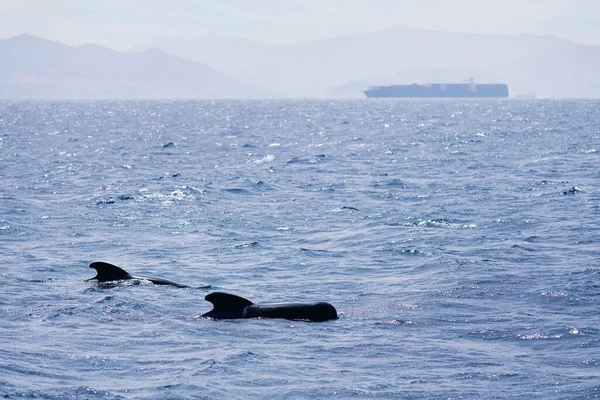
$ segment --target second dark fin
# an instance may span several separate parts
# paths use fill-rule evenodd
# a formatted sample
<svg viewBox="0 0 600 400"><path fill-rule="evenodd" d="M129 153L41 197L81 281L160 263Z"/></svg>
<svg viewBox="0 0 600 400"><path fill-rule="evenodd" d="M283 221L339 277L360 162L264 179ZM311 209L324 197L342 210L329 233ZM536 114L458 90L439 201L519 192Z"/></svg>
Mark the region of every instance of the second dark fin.
<svg viewBox="0 0 600 400"><path fill-rule="evenodd" d="M252 305L252 302L239 296L221 292L213 292L204 297L206 300L213 304L213 310L209 311L201 316L217 319L227 319L244 318L244 314L247 307Z"/></svg>
<svg viewBox="0 0 600 400"><path fill-rule="evenodd" d="M132 276L126 271L115 265L104 262L92 262L89 267L96 269L97 273L98 274L94 277L87 280L98 280L98 282L106 282L122 280L127 279L132 279Z"/></svg>

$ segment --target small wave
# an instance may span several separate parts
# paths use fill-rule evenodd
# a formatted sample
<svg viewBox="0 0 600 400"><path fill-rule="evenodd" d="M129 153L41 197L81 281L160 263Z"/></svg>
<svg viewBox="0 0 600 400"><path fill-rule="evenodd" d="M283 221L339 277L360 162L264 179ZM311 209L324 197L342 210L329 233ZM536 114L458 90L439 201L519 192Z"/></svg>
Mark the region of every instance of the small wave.
<svg viewBox="0 0 600 400"><path fill-rule="evenodd" d="M287 164L303 163L307 161L307 159L295 157L292 157L291 159L287 161Z"/></svg>
<svg viewBox="0 0 600 400"><path fill-rule="evenodd" d="M232 194L249 195L253 194L252 192L246 189L240 188L227 188L222 190L225 192L232 193Z"/></svg>
<svg viewBox="0 0 600 400"><path fill-rule="evenodd" d="M147 200L155 200L163 202L181 201L185 199L186 197L185 193L181 189L177 189L172 192L167 194L159 193L151 193L142 195L142 199Z"/></svg>
<svg viewBox="0 0 600 400"><path fill-rule="evenodd" d="M152 178L152 180L162 180L168 178L176 178L181 177L181 174L179 173L165 173L164 175L156 177L157 178Z"/></svg>
<svg viewBox="0 0 600 400"><path fill-rule="evenodd" d="M339 206L341 207L337 207L328 211L330 213L341 213L345 212L360 211L357 208L349 206Z"/></svg>
<svg viewBox="0 0 600 400"><path fill-rule="evenodd" d="M541 296L552 298L565 298L568 296L567 293L560 291L553 291L551 292L543 292L542 291Z"/></svg>
<svg viewBox="0 0 600 400"><path fill-rule="evenodd" d="M304 158L294 157L287 161L287 164L297 164L295 163L304 164L314 164L326 161L327 159L326 155L324 154L319 154L317 155L316 155L311 158Z"/></svg>
<svg viewBox="0 0 600 400"><path fill-rule="evenodd" d="M234 248L244 248L253 247L258 245L258 242L254 241L252 242L244 243L235 245Z"/></svg>
<svg viewBox="0 0 600 400"><path fill-rule="evenodd" d="M423 250L415 248L399 248L392 245L389 245L378 250L383 251L409 255L416 256L422 256L431 257L436 255L435 251L429 250Z"/></svg>
<svg viewBox="0 0 600 400"><path fill-rule="evenodd" d="M105 205L114 204L118 202L123 202L133 200L135 200L135 197L128 195L123 194L116 197L111 197L104 199L99 200L95 203L98 205Z"/></svg>
<svg viewBox="0 0 600 400"><path fill-rule="evenodd" d="M77 388L59 389L49 391L33 390L16 390L13 392L6 392L5 398L34 399L60 399L69 398L104 399L108 398L117 399L123 399L126 398L109 392L88 387L81 387Z"/></svg>
<svg viewBox="0 0 600 400"><path fill-rule="evenodd" d="M534 252L538 251L534 248L521 245L517 244L513 244L515 245L511 245L511 248L517 249L529 252Z"/></svg>
<svg viewBox="0 0 600 400"><path fill-rule="evenodd" d="M228 363L232 363L238 365L241 363L250 363L256 362L267 359L269 357L264 354L256 352L249 351L240 352L235 354L231 354L226 357L225 362Z"/></svg>
<svg viewBox="0 0 600 400"><path fill-rule="evenodd" d="M4 220L0 220L0 232L7 231L14 229L11 224Z"/></svg>
<svg viewBox="0 0 600 400"><path fill-rule="evenodd" d="M168 193L146 193L141 195L140 200L153 201L159 201L165 203L178 202L191 200L192 201L197 199L206 192L202 189L200 189L190 186L178 186L172 192ZM139 192L144 192L147 190L144 189Z"/></svg>
<svg viewBox="0 0 600 400"><path fill-rule="evenodd" d="M411 321L402 320L398 319L393 319L395 320L386 321L385 324L390 325L398 325L413 324L413 322Z"/></svg>
<svg viewBox="0 0 600 400"><path fill-rule="evenodd" d="M407 248L399 250L401 253L413 255L426 256L430 257L436 255L436 253L432 251L429 251L412 248Z"/></svg>
<svg viewBox="0 0 600 400"><path fill-rule="evenodd" d="M421 220L411 223L405 225L409 226L430 227L452 229L473 229L477 227L477 224L467 223L460 223L452 222L446 219L434 219L430 220Z"/></svg>
<svg viewBox="0 0 600 400"><path fill-rule="evenodd" d="M561 335L553 335L544 333L539 331L523 334L518 334L517 337L524 340L532 340L551 339L559 339L563 336Z"/></svg>
<svg viewBox="0 0 600 400"><path fill-rule="evenodd" d="M399 179L390 179L390 180L379 182L373 183L373 187L396 188L407 188L408 186L405 182Z"/></svg>
<svg viewBox="0 0 600 400"><path fill-rule="evenodd" d="M275 156L273 155L268 155L260 159L256 159L252 161L256 164L260 164L273 161L275 158Z"/></svg>
<svg viewBox="0 0 600 400"><path fill-rule="evenodd" d="M571 187L571 188L561 191L561 195L574 195L578 193L578 192L582 192L582 190L576 186Z"/></svg>
<svg viewBox="0 0 600 400"><path fill-rule="evenodd" d="M0 220L0 235L15 236L19 236L28 234L31 231L26 228L21 227L11 223L5 220Z"/></svg>
<svg viewBox="0 0 600 400"><path fill-rule="evenodd" d="M533 242L533 243L542 241L542 237L535 235L528 237L524 239L525 242L529 242L527 243Z"/></svg>

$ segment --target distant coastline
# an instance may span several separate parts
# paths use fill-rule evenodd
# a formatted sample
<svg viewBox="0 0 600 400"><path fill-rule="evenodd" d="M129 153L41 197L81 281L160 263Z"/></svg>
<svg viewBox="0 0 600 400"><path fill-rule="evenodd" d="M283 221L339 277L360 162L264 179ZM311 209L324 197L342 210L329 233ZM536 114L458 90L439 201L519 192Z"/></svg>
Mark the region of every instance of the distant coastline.
<svg viewBox="0 0 600 400"><path fill-rule="evenodd" d="M507 84L515 98L532 98L530 94L535 92L535 98L600 98L600 46L584 46L556 37L528 35L492 35L443 32L397 26L358 36L345 36L312 42L286 45L267 45L246 40L208 35L192 39L166 38L136 46L134 51L118 51L94 44L75 47L29 35L22 35L0 40L0 99L89 99L104 98L127 99L164 99L341 98L364 98L367 87L432 82L459 82L472 75L479 82L499 82Z"/></svg>

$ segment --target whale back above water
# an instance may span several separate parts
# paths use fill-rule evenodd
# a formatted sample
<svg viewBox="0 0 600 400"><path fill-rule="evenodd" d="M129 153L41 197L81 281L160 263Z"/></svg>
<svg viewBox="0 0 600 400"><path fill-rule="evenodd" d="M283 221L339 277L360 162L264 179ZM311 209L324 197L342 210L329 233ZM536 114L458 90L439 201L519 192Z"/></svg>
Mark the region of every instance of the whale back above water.
<svg viewBox="0 0 600 400"><path fill-rule="evenodd" d="M90 268L94 268L97 272L96 276L87 280L96 280L100 283L111 282L125 280L147 280L157 285L169 285L184 288L189 288L189 286L177 283L166 279L141 276L134 276L128 273L128 272L117 266L106 262L92 262L89 266Z"/></svg>
<svg viewBox="0 0 600 400"><path fill-rule="evenodd" d="M205 299L213 304L213 309L201 316L216 319L258 318L280 318L294 320L306 320L316 322L322 322L337 319L337 310L330 304L325 302L309 303L293 303L271 304L259 305L239 296L221 292L214 292L207 295Z"/></svg>

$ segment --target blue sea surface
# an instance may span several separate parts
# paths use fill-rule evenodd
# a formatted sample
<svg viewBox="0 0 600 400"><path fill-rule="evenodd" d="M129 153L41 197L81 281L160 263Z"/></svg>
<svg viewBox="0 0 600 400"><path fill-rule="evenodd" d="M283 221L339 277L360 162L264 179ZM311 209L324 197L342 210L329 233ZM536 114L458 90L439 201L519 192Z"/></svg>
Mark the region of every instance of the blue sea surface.
<svg viewBox="0 0 600 400"><path fill-rule="evenodd" d="M6 398L169 399L313 399L379 398L406 399L586 399L600 396L600 100L256 100L252 101L126 101L0 102L0 395ZM322 323L273 319L215 320L198 317L213 308L203 297L211 291L229 292L259 303L328 301L337 308L340 319ZM105 287L88 280L96 273L87 266L93 261L110 261L133 274L155 276L206 289L123 283Z"/></svg>

